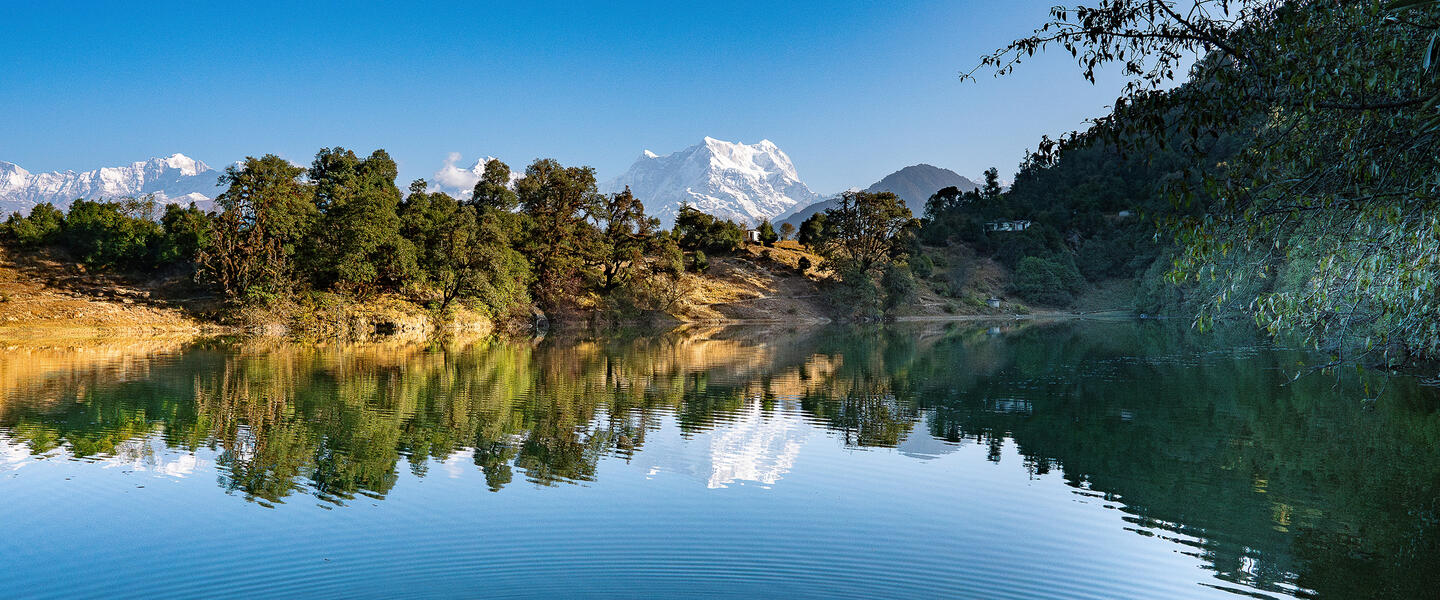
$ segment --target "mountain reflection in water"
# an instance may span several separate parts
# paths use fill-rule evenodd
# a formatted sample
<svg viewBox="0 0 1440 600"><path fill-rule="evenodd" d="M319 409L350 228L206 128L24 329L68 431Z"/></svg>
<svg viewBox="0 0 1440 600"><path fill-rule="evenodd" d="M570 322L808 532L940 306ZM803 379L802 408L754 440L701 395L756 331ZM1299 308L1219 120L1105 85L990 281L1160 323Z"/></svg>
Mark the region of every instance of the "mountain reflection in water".
<svg viewBox="0 0 1440 600"><path fill-rule="evenodd" d="M1308 354L1271 348L1244 330L1199 334L1167 324L1116 322L1005 325L907 324L882 327L692 329L657 335L433 344L307 345L221 339L128 351L122 347L69 350L13 349L0 358L0 495L28 484L19 475L73 462L81 471L111 468L224 490L212 502L279 508L308 497L340 512L375 503L427 481L478 474L490 492L593 486L590 504L605 504L611 489L642 487L656 477L681 476L704 494L731 487L845 489L845 480L901 498L912 492L896 473L915 461L982 460L1035 481L1055 480L1077 501L1119 511L1129 534L1153 538L1211 572L1186 594L1422 598L1440 588L1440 423L1435 391L1405 377L1350 372L1288 380ZM987 508L966 506L976 484L957 474L941 481L953 502L930 509L985 517ZM611 462L635 467L639 481L605 466ZM22 508L12 504L0 516L15 524ZM1056 512L1055 528L1076 516Z"/></svg>

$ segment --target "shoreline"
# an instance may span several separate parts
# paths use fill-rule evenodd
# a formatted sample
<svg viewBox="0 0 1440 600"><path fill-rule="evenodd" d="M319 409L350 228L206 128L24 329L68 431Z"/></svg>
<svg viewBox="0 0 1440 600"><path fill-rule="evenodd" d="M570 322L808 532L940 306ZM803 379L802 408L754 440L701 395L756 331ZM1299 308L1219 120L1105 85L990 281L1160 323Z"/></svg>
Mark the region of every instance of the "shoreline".
<svg viewBox="0 0 1440 600"><path fill-rule="evenodd" d="M419 342L444 338L453 332L443 329L423 332L413 331L377 332L363 335L305 334L318 332L268 330L234 325L213 324L132 326L55 324L0 325L0 347L23 347L79 344L84 345L101 345L139 341L192 339L230 336L262 340L324 340L345 343L410 340ZM1105 320L1136 320L1140 315L1122 311L1103 311L1088 313L1050 312L1024 314L962 315L929 315L901 316L890 320L870 322L837 320L826 318L756 318L679 320L662 324L651 322L619 323L619 328L651 329L664 332L696 327L782 326L881 325L904 323L967 323L1032 321ZM586 327L583 322L554 324L559 331ZM493 331L483 335L507 337L503 331ZM530 336L511 335L517 339Z"/></svg>

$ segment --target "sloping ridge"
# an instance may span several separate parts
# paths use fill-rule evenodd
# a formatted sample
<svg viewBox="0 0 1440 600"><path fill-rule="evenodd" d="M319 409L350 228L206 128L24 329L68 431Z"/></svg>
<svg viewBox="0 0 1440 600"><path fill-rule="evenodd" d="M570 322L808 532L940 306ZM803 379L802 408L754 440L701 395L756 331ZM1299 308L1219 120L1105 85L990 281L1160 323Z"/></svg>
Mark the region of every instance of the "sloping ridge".
<svg viewBox="0 0 1440 600"><path fill-rule="evenodd" d="M953 171L927 164L919 164L906 167L890 174L862 191L872 193L886 191L894 193L903 200L913 213L918 214L923 212L925 201L936 192L947 187L957 187L961 192L979 189L979 184ZM789 223L797 227L812 215L835 207L838 203L838 196L833 196L783 215L777 220L777 224Z"/></svg>

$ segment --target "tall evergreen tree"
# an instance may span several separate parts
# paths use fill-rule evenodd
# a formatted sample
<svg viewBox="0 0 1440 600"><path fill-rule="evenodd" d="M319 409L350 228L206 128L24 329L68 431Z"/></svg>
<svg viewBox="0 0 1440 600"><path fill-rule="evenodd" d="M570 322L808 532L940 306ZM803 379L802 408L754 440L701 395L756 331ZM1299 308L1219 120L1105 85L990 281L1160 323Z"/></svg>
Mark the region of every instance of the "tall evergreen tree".
<svg viewBox="0 0 1440 600"><path fill-rule="evenodd" d="M598 234L598 239L592 247L594 261L600 270L600 289L604 291L612 290L627 280L632 274L636 265L642 263L647 241L653 230L658 229L658 220L645 216L643 203L633 195L628 186L621 192L604 196L589 214Z"/></svg>
<svg viewBox="0 0 1440 600"><path fill-rule="evenodd" d="M414 270L414 248L400 235L398 209L400 193L394 182L398 171L395 163L384 150L377 150L365 159L359 159L352 151L342 148L326 148L318 153L309 171L309 177L315 186L316 203L322 212L321 245L323 255L313 257L321 265L323 281L340 289L368 293L385 286L397 287Z"/></svg>
<svg viewBox="0 0 1440 600"><path fill-rule="evenodd" d="M585 219L603 202L597 190L594 170L589 167L565 167L553 159L539 159L527 167L525 176L516 183L516 190L522 211L528 218L523 250L535 269L535 299L547 310L552 310L574 299L579 293L582 281L583 258L592 252L588 246L594 238Z"/></svg>
<svg viewBox="0 0 1440 600"><path fill-rule="evenodd" d="M779 237L776 233L774 228L768 219L762 221L758 227L757 230L761 243L766 246L773 246Z"/></svg>
<svg viewBox="0 0 1440 600"><path fill-rule="evenodd" d="M471 201L476 207L505 211L513 210L518 202L516 193L510 189L511 169L504 162L492 158L486 162L484 171L481 178L474 187Z"/></svg>
<svg viewBox="0 0 1440 600"><path fill-rule="evenodd" d="M1002 187L999 181L998 169L994 167L990 167L984 171L984 183L981 190L981 197L987 200L994 200L999 198L1002 192Z"/></svg>
<svg viewBox="0 0 1440 600"><path fill-rule="evenodd" d="M233 299L249 293L277 294L291 290L297 282L296 265L301 245L311 241L319 215L314 202L314 187L300 180L304 170L275 155L266 155L258 159L251 157L239 165L231 165L220 178L220 183L228 188L213 200L218 212L210 224L209 243L197 256L201 277L214 283L228 297Z"/></svg>

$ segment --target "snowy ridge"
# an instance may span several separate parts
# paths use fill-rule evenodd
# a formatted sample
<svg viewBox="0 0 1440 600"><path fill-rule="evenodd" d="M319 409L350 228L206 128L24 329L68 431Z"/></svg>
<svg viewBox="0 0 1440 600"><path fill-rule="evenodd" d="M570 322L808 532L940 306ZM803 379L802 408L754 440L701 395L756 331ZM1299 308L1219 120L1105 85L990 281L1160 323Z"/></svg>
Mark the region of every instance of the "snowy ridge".
<svg viewBox="0 0 1440 600"><path fill-rule="evenodd" d="M140 197L153 194L156 201L164 203L206 203L219 193L217 186L220 173L202 162L178 153L164 158L153 158L126 166L108 167L82 172L75 171L32 173L12 163L0 161L0 211L26 213L37 204L48 202L63 210L75 199L98 200L111 200L124 197Z"/></svg>
<svg viewBox="0 0 1440 600"><path fill-rule="evenodd" d="M799 178L789 157L768 139L749 145L705 137L701 143L663 157L646 149L625 174L602 185L602 191L613 193L628 187L645 205L647 214L659 217L666 226L671 225L682 204L688 204L706 213L752 225L783 213L795 206L811 203L819 198Z"/></svg>

